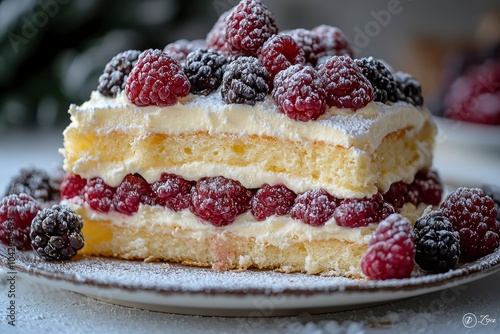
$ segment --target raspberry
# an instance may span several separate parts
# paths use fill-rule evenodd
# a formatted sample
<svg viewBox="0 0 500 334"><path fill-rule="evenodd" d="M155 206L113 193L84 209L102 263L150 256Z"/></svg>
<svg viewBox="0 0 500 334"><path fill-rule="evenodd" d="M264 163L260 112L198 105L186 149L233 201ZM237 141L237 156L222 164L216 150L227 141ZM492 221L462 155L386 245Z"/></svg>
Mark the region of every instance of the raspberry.
<svg viewBox="0 0 500 334"><path fill-rule="evenodd" d="M397 90L399 95L398 100L402 100L415 106L423 106L423 99L421 87L420 83L415 78L408 74L400 71L393 74L397 86Z"/></svg>
<svg viewBox="0 0 500 334"><path fill-rule="evenodd" d="M378 225L370 241L370 245L367 251L363 256L361 262L361 268L363 272L368 278L377 280L396 279L409 278L412 272L415 255L414 242L414 237L412 233L410 221L399 214L391 214Z"/></svg>
<svg viewBox="0 0 500 334"><path fill-rule="evenodd" d="M61 199L70 199L76 197L83 196L84 187L87 183L87 180L78 175L72 175L68 173L64 177L63 181L61 185Z"/></svg>
<svg viewBox="0 0 500 334"><path fill-rule="evenodd" d="M484 185L481 187L485 195L486 195L492 198L495 204L495 206L497 210L497 220L500 221L500 186L490 185Z"/></svg>
<svg viewBox="0 0 500 334"><path fill-rule="evenodd" d="M337 207L334 213L334 217L338 225L341 226L354 228L355 227L363 227L373 223L378 223L396 211L391 204L384 201L382 195L376 194L369 198L356 199L352 198L344 199Z"/></svg>
<svg viewBox="0 0 500 334"><path fill-rule="evenodd" d="M391 73L382 62L372 57L355 59L355 64L360 67L362 73L370 82L373 88L375 97L374 100L384 103L388 101L396 102L398 99L398 94L395 81Z"/></svg>
<svg viewBox="0 0 500 334"><path fill-rule="evenodd" d="M383 199L390 204L396 209L402 208L407 201L408 185L401 181L392 184L387 192L383 195Z"/></svg>
<svg viewBox="0 0 500 334"><path fill-rule="evenodd" d="M292 208L292 218L301 219L303 222L312 226L323 226L332 216L337 205L337 199L324 190L322 189L316 189L314 190L310 190L298 195Z"/></svg>
<svg viewBox="0 0 500 334"><path fill-rule="evenodd" d="M434 211L416 220L414 229L416 254L415 261L422 269L436 273L443 273L455 268L458 262L460 253L460 244L459 233L454 230L451 222L438 211Z"/></svg>
<svg viewBox="0 0 500 334"><path fill-rule="evenodd" d="M155 204L166 207L177 212L189 207L190 203L192 183L179 176L172 174L163 173L159 181L153 183L151 187L154 194Z"/></svg>
<svg viewBox="0 0 500 334"><path fill-rule="evenodd" d="M312 29L313 33L320 37L325 48L326 49L325 54L331 56L338 56L347 55L354 58L354 53L350 45L350 42L342 31L342 30L337 27L330 26L326 25L321 25Z"/></svg>
<svg viewBox="0 0 500 334"><path fill-rule="evenodd" d="M103 73L99 78L99 84L97 89L103 96L114 97L119 93L125 89L126 84L129 74L136 63L142 51L134 50L129 50L120 53L113 57L106 65Z"/></svg>
<svg viewBox="0 0 500 334"><path fill-rule="evenodd" d="M239 215L249 210L252 193L243 186L240 182L228 179L221 176L211 177L203 178L197 182L196 186L193 187L191 193L191 211L199 217L215 226L223 226L231 224Z"/></svg>
<svg viewBox="0 0 500 334"><path fill-rule="evenodd" d="M263 65L259 62L257 58L251 57L239 57L227 66L223 78L223 83L221 93L223 98L228 105L232 103L253 105L258 101L263 101L269 90L269 74Z"/></svg>
<svg viewBox="0 0 500 334"><path fill-rule="evenodd" d="M311 31L305 29L299 28L285 32L292 36L296 42L303 50L305 54L306 63L314 67L317 63L319 58L325 54L326 48L322 41L320 37Z"/></svg>
<svg viewBox="0 0 500 334"><path fill-rule="evenodd" d="M24 193L43 203L59 201L60 191L54 187L50 176L46 171L38 168L23 168L17 175L13 177L9 184L5 195Z"/></svg>
<svg viewBox="0 0 500 334"><path fill-rule="evenodd" d="M297 196L293 191L282 185L271 186L266 184L257 191L251 202L251 211L253 215L257 220L261 221L272 215L281 216L288 214L293 206L296 196Z"/></svg>
<svg viewBox="0 0 500 334"><path fill-rule="evenodd" d="M113 204L115 209L120 212L125 214L130 215L138 211L140 204L147 204L152 205L154 202L152 189L148 183L138 174L127 174L125 177L117 188L113 198Z"/></svg>
<svg viewBox="0 0 500 334"><path fill-rule="evenodd" d="M290 118L299 121L304 121L315 120L326 112L326 94L323 88L323 81L315 69L310 66L298 65L294 65L278 73L274 80L274 87L272 94L275 101L282 111Z"/></svg>
<svg viewBox="0 0 500 334"><path fill-rule="evenodd" d="M184 97L190 92L190 85L189 80L182 70L179 64L165 53L159 50L148 49L141 54L137 63L132 70L127 81L126 88L127 98L133 103L138 106L156 105L160 107L168 106L176 104L178 97Z"/></svg>
<svg viewBox="0 0 500 334"><path fill-rule="evenodd" d="M278 29L274 19L270 11L260 1L250 0L242 0L232 11L226 19L226 45L231 52L254 56L266 41L272 36L278 33Z"/></svg>
<svg viewBox="0 0 500 334"><path fill-rule="evenodd" d="M259 53L258 57L261 63L264 65L271 76L271 83L277 73L295 64L305 64L305 53L290 35L279 34L272 37L265 43Z"/></svg>
<svg viewBox="0 0 500 334"><path fill-rule="evenodd" d="M207 95L215 90L220 86L224 72L224 70L228 62L228 58L212 50L200 49L193 52L188 55L184 66L184 71L189 79L191 86L191 93L196 94Z"/></svg>
<svg viewBox="0 0 500 334"><path fill-rule="evenodd" d="M231 53L226 45L226 20L229 15L232 11L227 11L220 15L217 21L207 35L206 40L207 48L215 50L224 55L228 55Z"/></svg>
<svg viewBox="0 0 500 334"><path fill-rule="evenodd" d="M0 202L0 241L6 245L10 246L14 246L19 249L26 250L30 248L30 242L29 235L31 222L41 208L37 203L35 199L24 193L19 194L11 194L3 198Z"/></svg>
<svg viewBox="0 0 500 334"><path fill-rule="evenodd" d="M85 201L93 210L106 213L113 208L113 203L112 203L116 188L111 187L105 183L102 179L97 177L98 178L93 178L87 181L87 184L84 186L83 193Z"/></svg>
<svg viewBox="0 0 500 334"><path fill-rule="evenodd" d="M327 104L332 107L343 108L349 108L356 110L364 107L374 99L374 93L370 83L363 75L360 70L349 56L333 56L319 67L319 74L323 79L325 83L326 99Z"/></svg>
<svg viewBox="0 0 500 334"><path fill-rule="evenodd" d="M421 202L430 205L436 206L440 204L442 198L443 188L439 176L437 172L432 170L420 170L415 176L414 182L409 186L409 191L417 200L417 204Z"/></svg>
<svg viewBox="0 0 500 334"><path fill-rule="evenodd" d="M82 232L83 222L82 218L66 206L55 205L51 208L46 208L39 212L33 220L31 224L30 237L32 247L43 260L48 261L54 261L67 260L73 257L84 245L84 237Z"/></svg>
<svg viewBox="0 0 500 334"><path fill-rule="evenodd" d="M196 40L190 41L185 39L181 39L174 42L167 44L162 51L166 53L180 65L184 65L186 59L189 53L193 52L201 48L205 48L206 44L204 40Z"/></svg>
<svg viewBox="0 0 500 334"><path fill-rule="evenodd" d="M459 232L460 236L460 259L467 262L472 261L491 253L499 246L500 238L500 230L499 223L496 221L497 213L494 202L489 196L486 196L482 190L478 188L469 188L461 187L456 190L446 197L440 208L442 212L451 222L455 230Z"/></svg>

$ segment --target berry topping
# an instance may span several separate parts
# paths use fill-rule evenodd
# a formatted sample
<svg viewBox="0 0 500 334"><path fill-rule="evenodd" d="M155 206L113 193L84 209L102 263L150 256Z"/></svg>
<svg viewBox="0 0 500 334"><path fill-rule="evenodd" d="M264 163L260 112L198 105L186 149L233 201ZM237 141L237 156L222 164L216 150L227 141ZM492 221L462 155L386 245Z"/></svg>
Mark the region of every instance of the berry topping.
<svg viewBox="0 0 500 334"><path fill-rule="evenodd" d="M277 185L273 186L267 185L263 185L256 193L251 202L251 211L253 215L257 220L261 221L272 215L281 216L288 214L293 206L296 196L297 196L293 191L282 185Z"/></svg>
<svg viewBox="0 0 500 334"><path fill-rule="evenodd" d="M116 189L107 185L101 178L93 178L88 180L83 190L85 202L90 206L93 210L106 213L112 208L113 203L113 199Z"/></svg>
<svg viewBox="0 0 500 334"><path fill-rule="evenodd" d="M213 27L209 32L206 37L207 48L215 50L224 55L228 55L231 53L226 45L226 20L229 15L232 11L227 11L222 13Z"/></svg>
<svg viewBox="0 0 500 334"><path fill-rule="evenodd" d="M326 101L329 106L334 106L338 108L349 108L356 110L364 107L375 98L372 87L370 83L363 75L360 70L349 56L333 56L319 67L319 75L323 78L325 85L326 97Z"/></svg>
<svg viewBox="0 0 500 334"><path fill-rule="evenodd" d="M367 251L363 256L361 262L361 268L363 272L368 278L379 280L409 278L412 272L415 254L414 243L414 238L412 233L411 224L409 220L399 214L392 214L380 222L371 238L369 247Z"/></svg>
<svg viewBox="0 0 500 334"><path fill-rule="evenodd" d="M416 198L417 204L421 202L430 205L436 206L440 204L442 198L443 188L439 176L436 171L430 170L420 170L415 176L414 182L409 186L409 196L411 201L412 197Z"/></svg>
<svg viewBox="0 0 500 334"><path fill-rule="evenodd" d="M314 190L310 190L298 195L295 200L294 206L292 208L292 217L296 219L301 219L303 222L312 226L323 226L332 216L337 205L337 201L335 197L331 196L329 193L322 189L316 189Z"/></svg>
<svg viewBox="0 0 500 334"><path fill-rule="evenodd" d="M54 205L52 208L46 208L39 212L33 220L31 224L30 237L32 247L43 260L48 261L54 261L67 260L73 257L84 245L84 236L81 230L83 226L83 219L67 206Z"/></svg>
<svg viewBox="0 0 500 334"><path fill-rule="evenodd" d="M415 106L423 106L423 99L421 87L420 83L415 78L408 74L400 71L393 74L396 83L399 96L398 95L398 100L404 101L411 104Z"/></svg>
<svg viewBox="0 0 500 334"><path fill-rule="evenodd" d="M375 194L370 198L355 199L351 198L345 199L339 204L335 210L334 215L336 221L339 226L350 227L363 227L373 223L378 223L396 211L391 204L384 201L383 197L379 194Z"/></svg>
<svg viewBox="0 0 500 334"><path fill-rule="evenodd" d="M125 89L129 73L130 73L137 61L141 52L137 50L129 50L120 53L113 57L106 65L103 73L99 78L99 84L97 89L103 96L114 97L119 93Z"/></svg>
<svg viewBox="0 0 500 334"><path fill-rule="evenodd" d="M242 0L232 11L226 19L226 44L229 50L234 53L249 55L256 55L258 51L267 40L278 32L278 29L271 13L260 1L252 0Z"/></svg>
<svg viewBox="0 0 500 334"><path fill-rule="evenodd" d="M13 178L7 188L6 195L13 194L19 194L24 193L43 203L48 202L55 202L59 200L60 194L59 190L54 186L50 176L46 171L38 168L27 168L25 169L21 169L19 173Z"/></svg>
<svg viewBox="0 0 500 334"><path fill-rule="evenodd" d="M271 76L271 82L279 71L284 70L293 65L298 64L305 64L305 53L290 35L279 34L270 38L263 46L259 53L259 60L267 69Z"/></svg>
<svg viewBox="0 0 500 334"><path fill-rule="evenodd" d="M383 196L384 200L390 204L396 209L402 208L407 201L408 185L401 181L392 184L387 192Z"/></svg>
<svg viewBox="0 0 500 334"><path fill-rule="evenodd" d="M272 92L273 99L283 112L290 118L299 121L304 121L315 120L326 112L326 94L323 88L323 81L315 69L311 66L297 65L293 65L277 74L274 80L274 88Z"/></svg>
<svg viewBox="0 0 500 334"><path fill-rule="evenodd" d="M374 90L375 100L384 103L388 101L396 102L398 99L398 93L396 87L396 83L391 73L382 62L372 57L362 58L355 60L356 65L360 67L363 75L369 80Z"/></svg>
<svg viewBox="0 0 500 334"><path fill-rule="evenodd" d="M130 215L138 211L140 204L146 204L153 205L153 194L150 186L139 174L128 174L122 181L120 185L116 189L116 191L113 197L113 204L115 209L122 213Z"/></svg>
<svg viewBox="0 0 500 334"><path fill-rule="evenodd" d="M204 40L196 40L190 41L185 39L181 39L174 42L167 44L164 48L163 52L167 53L170 57L176 61L179 65L183 65L189 53L193 52L201 48L205 48L206 44Z"/></svg>
<svg viewBox="0 0 500 334"><path fill-rule="evenodd" d="M164 206L174 211L180 211L189 207L190 203L192 183L179 176L172 174L163 173L159 181L153 183L151 187L154 194L155 204L157 205Z"/></svg>
<svg viewBox="0 0 500 334"><path fill-rule="evenodd" d="M312 66L316 66L318 60L321 56L325 55L326 48L321 39L320 36L309 30L299 28L284 32L287 34L291 35L299 46L302 48L305 54L306 63Z"/></svg>
<svg viewBox="0 0 500 334"><path fill-rule="evenodd" d="M207 95L217 89L221 85L225 67L228 62L228 58L212 50L200 49L193 52L188 55L184 66L184 71L189 79L191 86L191 94Z"/></svg>
<svg viewBox="0 0 500 334"><path fill-rule="evenodd" d="M19 194L11 194L3 198L0 202L0 241L6 245L10 246L14 246L19 249L26 250L30 248L30 242L29 235L31 222L41 208L40 208L35 199L28 195L23 193Z"/></svg>
<svg viewBox="0 0 500 334"><path fill-rule="evenodd" d="M249 210L252 193L243 186L240 182L225 178L221 176L211 177L203 178L196 183L191 192L191 211L199 217L215 226L223 226L231 224L239 215Z"/></svg>
<svg viewBox="0 0 500 334"><path fill-rule="evenodd" d="M446 197L440 208L443 213L451 222L455 230L459 232L460 236L460 259L466 261L472 261L491 253L499 246L500 238L500 229L499 224L496 220L497 216L497 211L493 200L488 196L479 188L467 188L461 187L456 190Z"/></svg>
<svg viewBox="0 0 500 334"><path fill-rule="evenodd" d="M354 58L354 53L350 45L350 42L342 31L342 30L337 27L326 25L321 25L312 29L313 33L319 36L326 50L325 54L331 56L336 56L347 55Z"/></svg>
<svg viewBox="0 0 500 334"><path fill-rule="evenodd" d="M497 210L497 220L500 221L500 186L490 185L484 185L481 187L485 195L486 195L492 198L495 204L495 206Z"/></svg>
<svg viewBox="0 0 500 334"><path fill-rule="evenodd" d="M156 105L162 107L176 104L178 98L186 96L190 90L190 84L189 80L182 70L179 64L167 54L159 50L148 49L141 54L137 63L132 70L127 81L126 92L128 99L137 106L141 106Z"/></svg>
<svg viewBox="0 0 500 334"><path fill-rule="evenodd" d="M417 220L414 227L416 256L414 261L423 269L435 273L443 273L455 268L458 262L460 253L460 244L459 233L454 230L451 222L438 211L433 211Z"/></svg>
<svg viewBox="0 0 500 334"><path fill-rule="evenodd" d="M68 173L64 177L63 181L61 185L61 199L70 199L76 197L82 196L83 194L84 188L88 181L84 178L82 178L78 175L72 175Z"/></svg>
<svg viewBox="0 0 500 334"><path fill-rule="evenodd" d="M269 92L269 74L263 65L259 62L257 58L251 57L239 57L228 65L223 76L223 83L221 93L223 98L228 105L232 103L253 105L258 101L262 101Z"/></svg>

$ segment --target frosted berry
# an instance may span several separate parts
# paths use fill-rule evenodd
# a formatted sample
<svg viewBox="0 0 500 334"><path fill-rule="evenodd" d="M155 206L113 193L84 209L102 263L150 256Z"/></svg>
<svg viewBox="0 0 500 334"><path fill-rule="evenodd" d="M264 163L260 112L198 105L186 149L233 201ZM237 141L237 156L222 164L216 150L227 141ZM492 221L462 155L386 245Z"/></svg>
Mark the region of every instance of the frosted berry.
<svg viewBox="0 0 500 334"><path fill-rule="evenodd" d="M497 220L500 221L500 186L490 185L482 185L481 188L483 190L484 194L492 198L495 204L495 206L497 210Z"/></svg>
<svg viewBox="0 0 500 334"><path fill-rule="evenodd" d="M381 194L376 194L371 197L359 199L353 198L349 198L342 200L335 210L334 215L336 221L339 226L350 227L352 228L357 227L364 227L372 223L378 223L396 211L393 206L386 202L384 200Z"/></svg>
<svg viewBox="0 0 500 334"><path fill-rule="evenodd" d="M452 224L455 230L459 232L460 236L460 258L466 262L475 260L493 252L500 245L500 230L499 223L496 219L497 213L494 202L489 196L486 196L482 190L478 188L469 188L461 187L448 195L439 208Z"/></svg>
<svg viewBox="0 0 500 334"><path fill-rule="evenodd" d="M152 205L154 201L153 193L150 185L138 174L127 174L125 177L117 188L113 198L113 204L115 209L120 212L125 214L130 215L138 211L140 204Z"/></svg>
<svg viewBox="0 0 500 334"><path fill-rule="evenodd" d="M374 100L384 103L388 101L396 102L398 99L398 94L395 80L390 71L382 62L372 57L355 59L355 64L360 67L363 75L368 79L372 86L374 91Z"/></svg>
<svg viewBox="0 0 500 334"><path fill-rule="evenodd" d="M383 194L383 199L390 204L396 209L402 208L407 201L408 185L402 181L392 183L387 193Z"/></svg>
<svg viewBox="0 0 500 334"><path fill-rule="evenodd" d="M154 182L151 186L154 193L154 204L166 207L177 212L190 207L190 203L192 183L179 176L173 174L163 173L159 181Z"/></svg>
<svg viewBox="0 0 500 334"><path fill-rule="evenodd" d="M205 48L206 44L204 40L194 40L192 41L184 39L181 39L174 42L167 44L162 51L166 53L180 65L184 65L184 64L189 53L193 52L201 48Z"/></svg>
<svg viewBox="0 0 500 334"><path fill-rule="evenodd" d="M342 30L337 27L326 25L321 25L312 29L313 33L319 36L322 42L325 47L325 54L331 56L337 56L346 55L354 58L354 53L351 46L349 41L345 35Z"/></svg>
<svg viewBox="0 0 500 334"><path fill-rule="evenodd" d="M128 50L115 55L106 65L102 74L99 78L99 84L97 89L103 96L114 97L119 93L125 89L126 84L129 74L136 63L142 51L134 50Z"/></svg>
<svg viewBox="0 0 500 334"><path fill-rule="evenodd" d="M27 194L22 193L20 194L11 194L3 198L0 202L0 240L3 244L20 249L25 250L30 249L30 240L29 235L31 222L38 212L41 209L36 200Z"/></svg>
<svg viewBox="0 0 500 334"><path fill-rule="evenodd" d="M83 226L83 219L68 207L59 205L55 205L51 208L46 208L39 212L33 220L31 224L30 232L31 246L42 259L46 261L56 261L67 260L73 257L84 245L84 236L81 230Z"/></svg>
<svg viewBox="0 0 500 334"><path fill-rule="evenodd" d="M423 106L423 99L421 86L419 82L415 78L408 74L400 71L393 74L395 81L399 96L398 95L398 100L404 101L411 104L415 106Z"/></svg>
<svg viewBox="0 0 500 334"><path fill-rule="evenodd" d="M363 256L361 262L361 268L363 272L368 278L376 280L398 279L409 278L412 272L415 255L414 242L414 238L409 220L399 214L392 214L379 223L370 241L370 245L367 251Z"/></svg>
<svg viewBox="0 0 500 334"><path fill-rule="evenodd" d="M325 86L327 104L332 107L343 108L348 108L355 110L365 107L370 102L374 99L374 95L372 87L370 83L363 75L360 70L349 56L333 56L318 68L319 75L323 78Z"/></svg>
<svg viewBox="0 0 500 334"><path fill-rule="evenodd" d="M249 55L255 56L264 43L272 36L279 32L271 12L260 1L252 0L242 0L230 13L226 20L226 33L225 37L227 46L230 51L234 53Z"/></svg>
<svg viewBox="0 0 500 334"><path fill-rule="evenodd" d="M299 28L288 31L284 33L291 35L299 46L302 48L305 54L306 63L314 67L317 63L319 58L325 54L326 48L322 40L318 35L311 31L306 29Z"/></svg>
<svg viewBox="0 0 500 334"><path fill-rule="evenodd" d="M38 168L22 168L19 173L12 178L8 187L5 195L14 194L19 194L24 193L43 203L59 201L60 191L54 187L50 176L45 170Z"/></svg>
<svg viewBox="0 0 500 334"><path fill-rule="evenodd" d="M257 220L261 221L272 215L281 216L288 214L293 206L296 196L297 196L293 191L282 185L277 185L271 186L266 184L258 190L251 200L251 211L253 215Z"/></svg>
<svg viewBox="0 0 500 334"><path fill-rule="evenodd" d="M211 177L203 178L196 183L191 192L191 211L199 217L215 226L223 226L231 224L239 215L249 210L252 193L237 181L225 178L221 176Z"/></svg>
<svg viewBox="0 0 500 334"><path fill-rule="evenodd" d="M277 74L274 80L274 88L272 92L272 97L281 110L290 118L299 121L304 121L315 120L326 112L326 94L323 88L323 81L315 69L311 66L297 65L293 65Z"/></svg>
<svg viewBox="0 0 500 334"><path fill-rule="evenodd" d="M337 205L337 199L324 190L322 189L316 189L314 190L310 190L298 195L295 200L291 213L293 218L302 220L303 222L312 226L323 226L332 216Z"/></svg>
<svg viewBox="0 0 500 334"><path fill-rule="evenodd" d="M212 50L200 49L193 52L188 55L184 65L184 71L190 81L191 87L191 93L199 95L207 95L217 89L221 84L225 68L229 61L228 58Z"/></svg>
<svg viewBox="0 0 500 334"><path fill-rule="evenodd" d="M85 185L87 184L87 180L78 175L74 175L67 173L64 177L61 186L61 199L71 199L71 198L83 196L84 190Z"/></svg>
<svg viewBox="0 0 500 334"><path fill-rule="evenodd" d="M409 185L409 192L411 197L415 197L418 202L413 204L423 203L435 206L439 205L441 202L443 191L443 187L437 172L433 170L420 170L415 176L414 182Z"/></svg>
<svg viewBox="0 0 500 334"><path fill-rule="evenodd" d="M232 52L227 48L226 43L226 20L229 15L231 11L227 11L221 14L211 30L209 32L206 37L207 48L215 50L224 55L228 55Z"/></svg>
<svg viewBox="0 0 500 334"><path fill-rule="evenodd" d="M453 229L451 222L439 211L433 211L417 220L414 227L416 256L414 261L423 269L435 273L443 273L455 268L459 260L460 250L460 242L459 233Z"/></svg>
<svg viewBox="0 0 500 334"><path fill-rule="evenodd" d="M139 60L132 70L127 81L126 90L127 98L133 103L138 106L156 105L160 107L168 106L176 104L179 97L184 97L190 92L190 85L189 80L182 70L179 64L167 54L159 50L154 50L150 49L145 51L139 56Z"/></svg>
<svg viewBox="0 0 500 334"><path fill-rule="evenodd" d="M85 202L94 210L100 212L106 213L113 209L113 198L116 190L117 189L106 184L103 179L96 177L98 178L93 178L87 181L87 183L84 187L83 192Z"/></svg>

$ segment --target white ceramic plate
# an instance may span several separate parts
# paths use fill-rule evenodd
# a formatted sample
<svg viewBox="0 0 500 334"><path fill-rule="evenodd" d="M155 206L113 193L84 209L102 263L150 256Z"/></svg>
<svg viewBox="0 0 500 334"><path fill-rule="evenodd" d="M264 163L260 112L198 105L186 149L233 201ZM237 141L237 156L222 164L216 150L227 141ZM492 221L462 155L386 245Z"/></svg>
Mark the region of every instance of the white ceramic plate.
<svg viewBox="0 0 500 334"><path fill-rule="evenodd" d="M500 126L490 125L485 125L449 119L435 116L434 119L439 129L438 141L447 141L459 144L465 144L488 148L495 148L500 149Z"/></svg>
<svg viewBox="0 0 500 334"><path fill-rule="evenodd" d="M151 263L78 256L70 261L55 263L48 263L41 260L31 251L26 252L18 251L9 260L7 247L2 245L0 249L0 265L19 276L32 281L88 295L95 298L116 304L164 312L218 316L234 316L255 317L320 313L358 308L420 295L463 284L485 277L500 269L500 249L493 253L477 261L463 265L456 269L445 274L416 276L408 279L380 281L356 280L344 278L298 274L286 274L270 271L215 271L211 269L190 267L173 264Z"/></svg>

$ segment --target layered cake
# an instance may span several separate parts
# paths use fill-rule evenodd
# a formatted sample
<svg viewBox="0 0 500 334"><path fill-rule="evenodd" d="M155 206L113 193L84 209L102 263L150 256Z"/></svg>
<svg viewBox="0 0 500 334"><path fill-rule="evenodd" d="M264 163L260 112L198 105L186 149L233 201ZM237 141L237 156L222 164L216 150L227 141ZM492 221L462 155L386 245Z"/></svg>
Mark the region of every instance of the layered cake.
<svg viewBox="0 0 500 334"><path fill-rule="evenodd" d="M164 50L128 51L119 54L107 64L98 86L86 103L70 106L71 123L64 132L64 168L67 174L61 189L62 201L83 217L84 254L151 261L161 260L220 269L274 269L286 272L323 273L361 278L360 260L369 247L370 238L380 222L395 212L415 222L427 206L440 204L442 190L437 174L431 170L435 131L429 112L424 108L418 82L407 74L393 71L375 58L355 58L344 35L338 28L323 25L310 30L300 29L279 33L272 16L264 5L257 1L244 1L222 16L204 41L170 43Z"/></svg>

